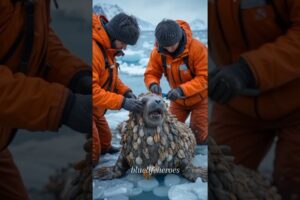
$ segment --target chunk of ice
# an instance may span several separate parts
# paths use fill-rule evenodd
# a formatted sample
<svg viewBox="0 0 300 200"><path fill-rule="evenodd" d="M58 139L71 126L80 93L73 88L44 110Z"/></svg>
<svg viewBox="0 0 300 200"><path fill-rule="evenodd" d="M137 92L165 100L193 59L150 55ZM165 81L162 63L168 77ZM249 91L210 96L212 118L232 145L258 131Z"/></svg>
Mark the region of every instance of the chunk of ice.
<svg viewBox="0 0 300 200"><path fill-rule="evenodd" d="M134 187L133 183L130 182L124 179L116 179L112 180L103 180L105 181L94 180L93 195L94 195L93 198L95 199L109 197L117 195L125 195L129 194Z"/></svg>
<svg viewBox="0 0 300 200"><path fill-rule="evenodd" d="M140 188L133 188L129 191L128 195L131 196L135 196L139 195L144 191Z"/></svg>
<svg viewBox="0 0 300 200"><path fill-rule="evenodd" d="M148 192L152 190L159 185L159 183L155 178L151 178L153 179L147 180L146 179L138 181L138 185L143 191Z"/></svg>
<svg viewBox="0 0 300 200"><path fill-rule="evenodd" d="M141 180L144 180L144 178L141 174L137 174L129 173L126 177L126 179L134 183L136 183Z"/></svg>
<svg viewBox="0 0 300 200"><path fill-rule="evenodd" d="M168 196L170 200L179 200L183 199L196 200L207 200L208 196L207 191L208 193L207 184L207 183L202 182L201 178L198 178L195 183L187 183L179 185L172 186L170 189L168 193Z"/></svg>
<svg viewBox="0 0 300 200"><path fill-rule="evenodd" d="M164 182L165 186L169 187L175 185L179 184L180 182L180 177L178 175L172 174L167 174L165 177Z"/></svg>

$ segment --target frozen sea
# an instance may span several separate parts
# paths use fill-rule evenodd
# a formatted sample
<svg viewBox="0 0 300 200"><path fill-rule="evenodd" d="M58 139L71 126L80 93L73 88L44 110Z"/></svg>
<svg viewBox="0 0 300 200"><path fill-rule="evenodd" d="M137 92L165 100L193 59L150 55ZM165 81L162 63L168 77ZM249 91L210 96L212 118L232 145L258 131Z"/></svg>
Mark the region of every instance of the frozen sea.
<svg viewBox="0 0 300 200"><path fill-rule="evenodd" d="M96 200L100 199L111 200L136 200L140 199L147 200L165 200L169 199L174 200L180 199L191 200L207 200L207 183L202 181L200 178L193 184L179 175L175 174L162 175L153 177L149 180L144 179L142 175L136 174L132 174L128 172L126 176L120 179L101 181L94 179L93 184L93 199ZM149 56L154 45L154 32L142 32L139 40L135 46L129 46L125 52L125 56L117 59L120 64L119 78L133 90L135 94L145 93L147 90L144 84L143 75L149 59ZM117 125L128 118L128 112L123 109L119 111L108 111L106 114L106 118L113 133L113 145L118 146L121 137L116 130ZM197 146L196 153L193 163L194 165L207 167L207 146ZM96 169L102 166L111 166L115 164L118 154L107 154L101 157L101 161ZM206 31L193 32L194 37L207 44L207 36ZM164 93L167 93L170 89L164 77L161 82L161 86Z"/></svg>

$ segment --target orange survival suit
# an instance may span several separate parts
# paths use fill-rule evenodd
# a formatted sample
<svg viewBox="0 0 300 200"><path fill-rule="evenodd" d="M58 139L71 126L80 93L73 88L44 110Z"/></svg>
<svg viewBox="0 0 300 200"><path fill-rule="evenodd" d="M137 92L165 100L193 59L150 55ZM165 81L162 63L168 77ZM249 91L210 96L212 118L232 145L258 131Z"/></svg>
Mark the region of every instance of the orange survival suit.
<svg viewBox="0 0 300 200"><path fill-rule="evenodd" d="M207 48L199 41L192 37L192 32L188 24L181 20L176 21L184 31L185 42L184 51L174 58L170 55L168 53L160 52L158 46L156 45L151 54L149 62L143 78L148 89L153 83L159 84L163 73L166 77L172 89L179 87L181 88L184 94L185 98L176 100L175 102L171 102L170 112L177 116L179 121L185 122L191 112L191 119L190 126L194 132L198 143L203 143L207 138L207 123L208 125L207 116L208 111L207 90Z"/></svg>
<svg viewBox="0 0 300 200"><path fill-rule="evenodd" d="M92 64L93 68L93 114L94 118L93 133L93 163L98 162L99 157L101 150L106 150L111 147L111 143L112 135L107 122L104 116L106 109L115 110L121 109L124 98L123 96L126 92L131 91L118 77L118 67L115 58L121 52L111 47L111 42L109 37L103 25L109 21L103 16L99 16L94 14L93 19L92 45L93 49L93 60Z"/></svg>
<svg viewBox="0 0 300 200"><path fill-rule="evenodd" d="M24 200L28 199L27 193L11 155L7 148L15 133L18 128L34 131L39 131L46 130L57 131L60 125L60 121L65 103L69 93L69 88L74 77L86 71L91 71L90 67L74 56L64 47L49 25L50 21L50 0L38 0L31 4L25 4L21 1L1 0L0 5L0 105L0 195L1 199L13 199ZM32 33L32 37L28 37Z"/></svg>
<svg viewBox="0 0 300 200"><path fill-rule="evenodd" d="M299 199L300 177L300 94L299 90L300 84L300 0L271 0L267 1L261 0L253 1L239 0L235 1L227 0L209 1L209 46L215 64L219 66L235 63L240 57L244 58L249 65L256 80L257 87L262 94L254 97L242 96L234 98L225 106L214 104L210 129L217 143L230 145L237 162L251 168L256 169L272 143L275 136L278 136L273 177L276 185L285 199Z"/></svg>

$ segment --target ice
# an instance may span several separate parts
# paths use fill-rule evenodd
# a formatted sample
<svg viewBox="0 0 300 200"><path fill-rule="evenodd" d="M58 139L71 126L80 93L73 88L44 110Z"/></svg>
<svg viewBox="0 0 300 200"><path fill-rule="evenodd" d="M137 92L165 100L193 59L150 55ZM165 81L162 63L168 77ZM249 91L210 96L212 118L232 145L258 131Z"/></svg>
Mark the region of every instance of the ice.
<svg viewBox="0 0 300 200"><path fill-rule="evenodd" d="M127 196L123 195L115 195L117 196L113 196L108 198L104 198L104 200L128 200L129 198Z"/></svg>
<svg viewBox="0 0 300 200"><path fill-rule="evenodd" d="M162 186L154 188L153 192L154 194L155 195L159 197L167 197L168 195L168 193L169 187Z"/></svg>
<svg viewBox="0 0 300 200"><path fill-rule="evenodd" d="M126 179L134 183L136 183L141 180L144 180L144 177L142 175L138 174L129 173L126 177Z"/></svg>
<svg viewBox="0 0 300 200"><path fill-rule="evenodd" d="M119 124L125 120L129 119L128 118L128 113L129 115L128 111L124 110L120 110L122 111L114 112L110 112L105 115L106 120L110 123L109 124L110 129L116 129Z"/></svg>
<svg viewBox="0 0 300 200"><path fill-rule="evenodd" d="M203 167L207 168L206 167L208 166L208 162L207 158L208 159L207 155L203 155L199 154L197 156L196 154L192 162L194 166Z"/></svg>
<svg viewBox="0 0 300 200"><path fill-rule="evenodd" d="M122 179L116 179L112 180L108 180L102 181L94 180L93 195L94 195L93 198L96 199L102 198L115 196L118 195L125 195L130 194L132 189L134 188L134 184L126 180Z"/></svg>
<svg viewBox="0 0 300 200"><path fill-rule="evenodd" d="M142 45L143 48L148 49L153 49L154 47L153 43L152 43L145 41L144 41Z"/></svg>
<svg viewBox="0 0 300 200"><path fill-rule="evenodd" d="M144 67L140 65L136 65L124 63L122 63L120 69L121 72L132 76L143 76L145 72L146 68L144 68Z"/></svg>
<svg viewBox="0 0 300 200"><path fill-rule="evenodd" d="M198 178L195 183L187 183L179 185L172 186L168 192L168 196L170 200L180 200L184 199L195 200L207 200L208 196L208 194L207 183L202 182L201 178Z"/></svg>
<svg viewBox="0 0 300 200"><path fill-rule="evenodd" d="M169 174L165 176L164 182L165 186L169 187L175 185L179 184L180 182L180 177L177 175L173 174Z"/></svg>
<svg viewBox="0 0 300 200"><path fill-rule="evenodd" d="M141 58L145 57L143 50L134 51L129 49L123 52L126 54L118 59L122 61L122 62L131 63L138 63Z"/></svg>
<svg viewBox="0 0 300 200"><path fill-rule="evenodd" d="M139 62L140 65L144 67L146 67L148 65L149 59L148 57L144 58L141 58Z"/></svg>
<svg viewBox="0 0 300 200"><path fill-rule="evenodd" d="M129 191L128 195L131 196L135 196L139 195L144 191L140 188L135 188L131 189L131 191Z"/></svg>
<svg viewBox="0 0 300 200"><path fill-rule="evenodd" d="M140 181L138 181L138 185L144 192L148 192L152 190L159 185L159 182L154 178L153 178L149 180L145 179Z"/></svg>
<svg viewBox="0 0 300 200"><path fill-rule="evenodd" d="M119 155L119 153L115 153L117 154L108 154L102 155L100 159L101 163L101 164L95 167L95 169L98 169L102 167L107 167L114 166Z"/></svg>

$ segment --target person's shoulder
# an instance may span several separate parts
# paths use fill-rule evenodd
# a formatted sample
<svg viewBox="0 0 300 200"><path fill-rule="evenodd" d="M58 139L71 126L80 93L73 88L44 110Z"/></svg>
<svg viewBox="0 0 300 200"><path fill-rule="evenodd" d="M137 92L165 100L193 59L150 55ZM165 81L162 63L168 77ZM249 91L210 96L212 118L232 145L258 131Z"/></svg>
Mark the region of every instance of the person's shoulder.
<svg viewBox="0 0 300 200"><path fill-rule="evenodd" d="M193 38L191 42L190 49L190 51L194 52L198 52L207 51L207 47L200 41L197 39Z"/></svg>

